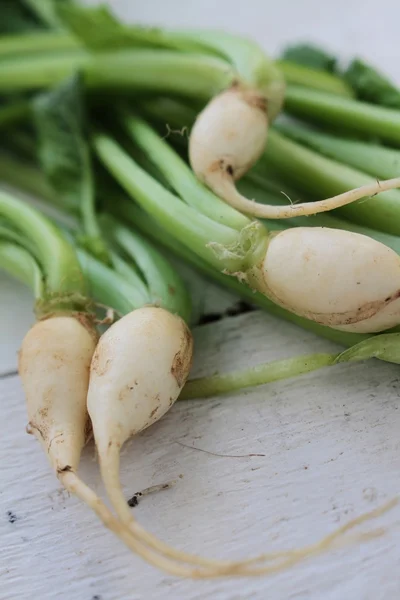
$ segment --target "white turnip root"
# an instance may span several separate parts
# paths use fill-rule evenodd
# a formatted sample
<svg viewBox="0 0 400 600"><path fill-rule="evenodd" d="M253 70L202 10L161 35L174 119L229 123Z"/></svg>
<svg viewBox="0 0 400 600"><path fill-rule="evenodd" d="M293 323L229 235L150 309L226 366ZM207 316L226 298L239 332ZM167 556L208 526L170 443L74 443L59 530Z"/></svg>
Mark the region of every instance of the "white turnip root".
<svg viewBox="0 0 400 600"><path fill-rule="evenodd" d="M236 85L214 97L198 115L191 131L189 142L189 157L192 168L198 178L226 201L230 203L235 180L240 178L260 157L265 147L268 133L268 119L266 109L266 100L258 91L246 88L240 85Z"/></svg>
<svg viewBox="0 0 400 600"><path fill-rule="evenodd" d="M68 471L76 471L78 467L81 451L85 443L88 421L86 398L89 381L89 372L90 364L97 342L96 332L88 324L85 317L81 314L81 319L65 315L40 320L29 330L23 341L19 356L19 371L26 397L30 431L38 438L47 454L53 468L58 474Z"/></svg>
<svg viewBox="0 0 400 600"><path fill-rule="evenodd" d="M283 231L271 236L267 251L261 267L265 285L265 292L274 302L296 314L336 329L364 333L383 331L400 323L400 257L394 251L383 244L366 236L351 232L326 228L312 228L300 227Z"/></svg>
<svg viewBox="0 0 400 600"><path fill-rule="evenodd" d="M81 314L54 316L37 322L29 331L24 338L19 356L19 371L26 397L29 422L27 430L38 438L53 468L64 487L84 501L97 515L105 525L131 549L149 562L163 568L174 575L195 577L204 575L192 569L188 570L157 556L147 548L142 546L112 514L97 496L76 474L82 449L84 445L88 429L87 396L89 381L90 365L97 341L97 335L87 315Z"/></svg>
<svg viewBox="0 0 400 600"><path fill-rule="evenodd" d="M261 156L266 145L268 133L268 107L266 99L260 92L237 84L213 98L198 116L192 129L189 141L189 157L191 166L200 181L209 187L214 193L240 212L259 218L282 219L311 215L332 210L343 206L365 197L374 195L400 186L400 178L375 182L321 201L277 206L262 204L246 198L236 190L235 181L241 178Z"/></svg>
<svg viewBox="0 0 400 600"><path fill-rule="evenodd" d="M184 321L161 308L145 307L129 314L113 325L101 338L92 360L88 400L88 407L99 456L102 475L108 494L120 518L143 540L157 549L169 551L169 547L160 542L136 523L124 497L119 478L119 459L121 448L126 440L155 422L165 414L176 400L188 376L191 367L193 347L192 336ZM189 555L175 551L172 555L180 560L192 559ZM193 557L193 562L207 565L214 562Z"/></svg>

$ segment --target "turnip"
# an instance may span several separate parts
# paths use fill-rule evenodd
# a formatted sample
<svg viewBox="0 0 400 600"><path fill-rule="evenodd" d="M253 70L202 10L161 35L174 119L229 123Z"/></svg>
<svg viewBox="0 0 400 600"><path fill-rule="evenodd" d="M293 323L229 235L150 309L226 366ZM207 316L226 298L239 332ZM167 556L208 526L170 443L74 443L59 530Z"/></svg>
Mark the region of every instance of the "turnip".
<svg viewBox="0 0 400 600"><path fill-rule="evenodd" d="M268 124L265 106L255 92L237 85L213 99L198 116L192 129L189 140L189 153L190 163L198 178L217 195L239 211L259 218L282 219L315 214L339 208L362 198L380 193L400 186L400 178L378 181L324 200L284 206L274 206L262 204L246 198L236 190L235 181L241 178L260 157L264 150L267 138Z"/></svg>
<svg viewBox="0 0 400 600"><path fill-rule="evenodd" d="M294 229L289 229L271 236L267 251L262 264L262 271L266 287L265 294L280 306L287 308L296 314L337 329L362 333L383 331L400 323L400 258L398 254L383 244L366 236L351 232L318 227L312 228L299 227Z"/></svg>
<svg viewBox="0 0 400 600"><path fill-rule="evenodd" d="M23 340L19 356L19 372L26 396L30 431L38 438L48 456L53 468L60 478L68 471L77 472L81 451L84 445L88 426L86 403L90 364L97 341L96 331L84 315L65 315L46 318L37 322L29 331Z"/></svg>

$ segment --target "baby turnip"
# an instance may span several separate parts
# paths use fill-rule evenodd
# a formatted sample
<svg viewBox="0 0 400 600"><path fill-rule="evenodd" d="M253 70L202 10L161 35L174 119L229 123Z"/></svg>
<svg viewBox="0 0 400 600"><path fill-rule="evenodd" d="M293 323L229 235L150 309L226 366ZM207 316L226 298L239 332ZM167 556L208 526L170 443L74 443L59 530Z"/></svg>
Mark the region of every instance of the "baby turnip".
<svg viewBox="0 0 400 600"><path fill-rule="evenodd" d="M121 448L125 441L161 418L175 402L188 376L191 367L193 347L192 335L183 320L163 309L149 306L132 312L113 325L101 338L93 357L87 403L99 456L102 477L109 496L121 520L129 525L143 540L159 549L168 548L144 530L135 522L122 491L119 476L119 460ZM174 551L177 558L186 560L188 555Z"/></svg>
<svg viewBox="0 0 400 600"><path fill-rule="evenodd" d="M296 314L336 329L357 332L378 332L400 324L400 258L397 253L383 244L364 235L335 229L298 227L271 235L266 254L260 267L265 283L265 292L274 302Z"/></svg>
<svg viewBox="0 0 400 600"><path fill-rule="evenodd" d="M23 341L19 356L19 371L25 393L29 420L27 431L37 437L60 481L66 489L81 499L94 511L104 524L132 550L149 562L177 576L208 576L207 572L203 573L177 565L157 555L138 541L134 537L112 514L100 499L79 477L77 473L81 452L86 440L89 427L87 408L87 396L89 381L90 365L97 341L97 335L86 314L66 314L50 317L39 321L29 330ZM180 355L174 363L176 370L172 376L180 377Z"/></svg>
<svg viewBox="0 0 400 600"><path fill-rule="evenodd" d="M59 476L68 471L77 472L81 451L84 445L88 426L88 418L86 406L86 398L89 381L90 362L97 343L96 329L90 327L89 320L82 315L61 315L38 321L28 332L23 341L19 356L19 372L23 385L26 398L29 422L28 427L41 443L54 469Z"/></svg>
<svg viewBox="0 0 400 600"><path fill-rule="evenodd" d="M338 208L365 197L374 195L400 186L400 177L382 181L377 181L321 201L279 206L258 203L245 197L236 190L235 181L241 178L261 156L266 145L268 133L267 103L259 92L236 84L211 100L197 118L191 131L189 142L189 157L192 168L199 180L209 187L214 193L240 212L259 218L276 219L283 219L316 214Z"/></svg>

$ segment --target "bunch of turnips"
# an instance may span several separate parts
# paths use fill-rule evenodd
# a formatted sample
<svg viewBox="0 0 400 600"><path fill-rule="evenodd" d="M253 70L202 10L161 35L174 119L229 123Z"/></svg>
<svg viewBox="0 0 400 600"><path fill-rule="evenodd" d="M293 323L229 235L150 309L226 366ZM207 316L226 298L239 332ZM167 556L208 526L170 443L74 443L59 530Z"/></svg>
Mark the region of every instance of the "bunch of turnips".
<svg viewBox="0 0 400 600"><path fill-rule="evenodd" d="M26 398L29 422L27 430L39 440L60 482L90 507L103 523L134 552L153 565L173 575L196 578L263 575L279 572L333 547L352 528L387 511L397 503L397 498L372 512L357 517L314 545L232 561L215 560L182 552L155 537L137 522L124 496L119 477L120 451L126 441L161 418L178 399L203 398L304 373L343 362L374 358L398 364L400 360L400 190L400 90L373 67L356 58L345 70L326 51L307 45L290 46L277 61L270 60L256 42L227 33L204 30L176 31L124 25L104 6L88 8L69 0L50 0L44 4L21 0L5 4L0 34L0 127L3 132L0 153L0 182L12 190L28 192L39 201L39 209L16 197L13 191L0 192L0 267L28 285L34 294L36 322L24 338L19 355L19 370ZM173 256L193 269L262 309L345 346L341 353L307 355L199 379L189 379L193 352L191 299ZM82 448L92 435L97 448L101 474L113 511L77 475ZM351 537L360 542L384 532L376 530Z"/></svg>

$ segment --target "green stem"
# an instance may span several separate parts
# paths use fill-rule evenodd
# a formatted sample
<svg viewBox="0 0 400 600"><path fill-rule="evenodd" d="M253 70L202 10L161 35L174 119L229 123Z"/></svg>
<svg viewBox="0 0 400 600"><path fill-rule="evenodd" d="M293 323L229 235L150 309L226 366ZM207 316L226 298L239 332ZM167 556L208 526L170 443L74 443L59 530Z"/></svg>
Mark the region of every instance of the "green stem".
<svg viewBox="0 0 400 600"><path fill-rule="evenodd" d="M137 106L140 111L152 122L164 128L162 135L168 134L169 138L181 140L186 147L190 130L195 121L197 114L195 108L184 102L180 99L163 96L152 97L142 100L138 99Z"/></svg>
<svg viewBox="0 0 400 600"><path fill-rule="evenodd" d="M50 221L36 210L28 205L8 194L0 192L0 216L9 221L15 229L23 234L35 248L37 257L44 273L46 290L52 310L63 310L67 309L78 310L84 310L87 304L86 295L86 285L74 249L67 241L63 235ZM48 307L44 305L41 310L46 311Z"/></svg>
<svg viewBox="0 0 400 600"><path fill-rule="evenodd" d="M82 188L82 194L79 209L81 217L82 226L84 234L79 236L79 240L82 244L94 257L99 259L103 263L110 265L111 261L106 243L104 241L101 229L98 223L98 218L95 205L95 200L94 183L92 177L91 167L89 165L83 178Z"/></svg>
<svg viewBox="0 0 400 600"><path fill-rule="evenodd" d="M324 367L346 362L358 362L373 358L378 358L396 364L400 364L400 333L394 333L374 336L359 343L347 350L338 354L315 354L276 361L270 363L262 364L242 370L230 372L223 374L189 380L178 399L183 400L197 398L203 398L227 393L249 387L257 386L307 373Z"/></svg>
<svg viewBox="0 0 400 600"><path fill-rule="evenodd" d="M191 304L190 297L182 281L170 264L145 238L135 232L121 225L109 216L105 216L102 221L107 231L111 237L118 245L136 264L145 280L149 295L149 303L159 305L174 314L179 314L186 322L190 322Z"/></svg>
<svg viewBox="0 0 400 600"><path fill-rule="evenodd" d="M168 230L172 236L178 237L180 241L191 248L208 262L219 268L224 268L219 260L207 245L211 242L217 242L223 245L233 244L238 239L238 232L215 222L193 209L171 193L139 167L117 142L110 137L103 134L96 134L93 139L93 144L99 158L103 164L111 173L128 194Z"/></svg>
<svg viewBox="0 0 400 600"><path fill-rule="evenodd" d="M112 267L117 274L128 281L130 285L134 286L138 292L143 298L143 304L150 304L151 300L149 292L136 265L134 267L126 260L117 252L113 251L111 252L112 262Z"/></svg>
<svg viewBox="0 0 400 600"><path fill-rule="evenodd" d="M228 64L220 59L204 55L188 54L163 50L151 50L131 49L94 54L81 50L20 58L12 60L3 60L0 72L0 91L4 93L25 90L35 90L54 86L77 71L81 72L86 86L89 90L167 92L206 101L220 91L228 87L235 80L235 73Z"/></svg>
<svg viewBox="0 0 400 600"><path fill-rule="evenodd" d="M321 199L333 196L375 181L374 178L352 168L327 158L287 138L275 130L270 130L267 150L263 158L268 165L272 167L293 186L314 198ZM341 208L336 211L354 222L395 235L400 235L400 192L396 190L391 190L369 199L364 199Z"/></svg>
<svg viewBox="0 0 400 600"><path fill-rule="evenodd" d="M368 137L374 137L400 146L400 115L399 111L333 95L303 87L291 85L287 89L285 100L285 110L290 113L303 118L311 122L329 125L333 130L336 126L341 131L356 132Z"/></svg>
<svg viewBox="0 0 400 600"><path fill-rule="evenodd" d="M153 130L146 122L125 110L121 114L122 124L133 140L159 170L172 187L185 202L213 220L234 229L239 230L250 223L249 219L231 207L215 195L203 185L199 181L190 168L168 144L159 136Z"/></svg>
<svg viewBox="0 0 400 600"><path fill-rule="evenodd" d="M52 32L38 32L36 33L31 33L2 35L0 38L0 58L3 60L12 56L25 55L29 56L35 53L40 53L66 51L73 49L80 49L80 42L68 33Z"/></svg>
<svg viewBox="0 0 400 600"><path fill-rule="evenodd" d="M232 65L232 69L240 79L248 84L261 90L268 97L269 113L272 119L279 113L282 104L284 87L282 73L256 43L250 40L234 35L219 31L197 30L175 31L153 30L155 28L129 27L124 34L122 25L120 34L124 36L125 43L129 43L133 47L161 50L163 54L173 51L179 51L183 56L192 54L213 59L221 58ZM27 54L40 52L55 53L63 51L65 55L69 51L78 49L80 45L76 38L72 38L64 33L56 34L51 33L19 38L19 44L9 39L0 41L0 56L7 56L20 53ZM79 38L81 26L79 17L77 23L75 19L69 21L69 25ZM230 77L229 84L234 80Z"/></svg>
<svg viewBox="0 0 400 600"><path fill-rule="evenodd" d="M381 145L349 139L326 133L298 122L288 122L277 125L278 130L290 138L328 157L376 177L387 179L398 177L400 172L400 150L388 148Z"/></svg>
<svg viewBox="0 0 400 600"><path fill-rule="evenodd" d="M3 219L0 222L0 238L2 241L6 241L21 247L33 257L37 262L37 258L34 245L25 237L20 234L17 230L13 228L11 224L7 220Z"/></svg>
<svg viewBox="0 0 400 600"><path fill-rule="evenodd" d="M324 354L320 353L297 357L254 366L247 369L230 372L225 374L210 376L189 380L185 386L179 398L181 400L187 400L197 398L205 398L235 391L250 387L257 386L293 377L313 371L334 364L336 354Z"/></svg>
<svg viewBox="0 0 400 600"><path fill-rule="evenodd" d="M0 236L0 268L8 272L13 277L17 279L32 289L35 298L38 302L43 299L45 295L42 273L36 261L30 253L22 247L14 243L2 240Z"/></svg>
<svg viewBox="0 0 400 600"><path fill-rule="evenodd" d="M251 39L247 39L234 34L220 31L203 30L196 30L167 32L167 36L179 41L183 40L189 43L194 43L203 51L210 52L228 61L232 66L242 82L258 90L267 98L268 116L270 120L274 120L282 108L285 87L283 75L274 62L269 59L259 45Z"/></svg>
<svg viewBox="0 0 400 600"><path fill-rule="evenodd" d="M141 307L149 301L148 295L143 293L127 279L122 277L115 271L95 258L88 252L78 247L77 253L82 270L88 282L88 286L90 290L90 295L103 305L111 308L115 310L121 315L127 314L133 310Z"/></svg>
<svg viewBox="0 0 400 600"><path fill-rule="evenodd" d="M140 277L135 275L133 266L125 263L126 270L118 275L116 265L114 270L102 264L82 248L78 250L78 257L90 290L98 301L117 310L121 315L146 304L160 304L173 313L179 314L189 323L191 309L189 296L180 277L167 261L159 254L149 242L134 232L128 230L109 217L102 217L101 222L104 226L104 232L112 238L133 260L140 270L146 285ZM42 186L44 179L41 173L28 165L9 158L5 163L4 174L12 174L10 184L17 186L21 186L31 194L40 197ZM4 230L8 240L15 235L15 241L20 242L18 234L8 228ZM49 191L48 201L53 202L54 192ZM2 236L3 229L0 221L0 240ZM0 155L0 174L2 171L2 158ZM113 198L119 196L112 189ZM24 246L28 242L24 239Z"/></svg>
<svg viewBox="0 0 400 600"><path fill-rule="evenodd" d="M344 97L351 98L355 96L350 86L339 77L324 71L314 69L285 60L278 60L276 64L283 74L288 84L293 85L297 85Z"/></svg>

